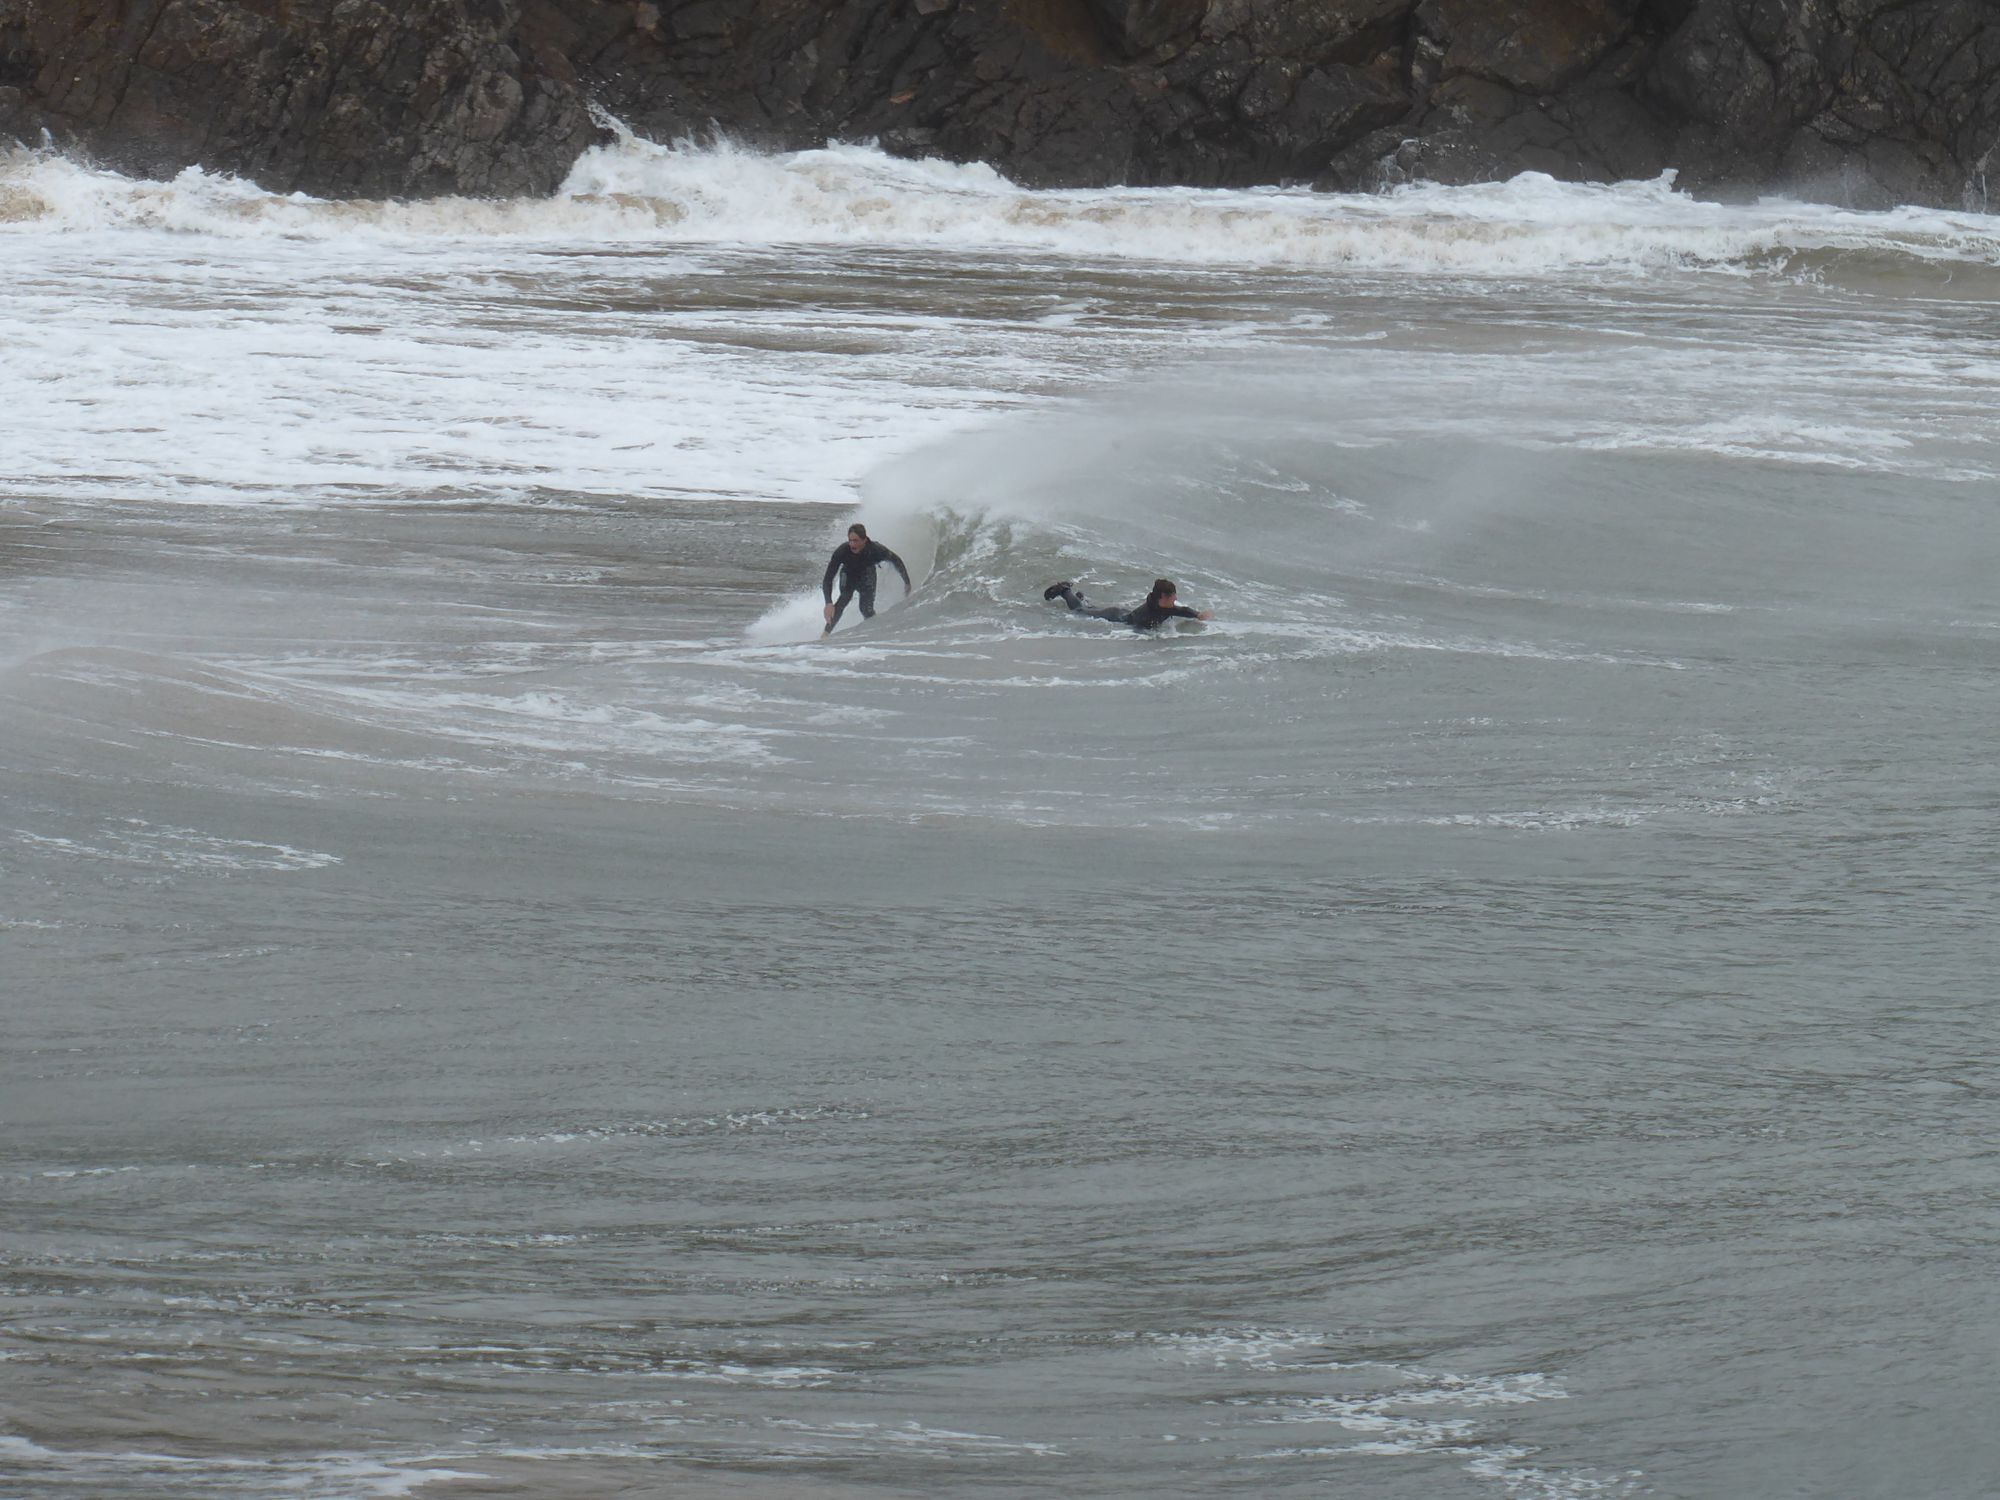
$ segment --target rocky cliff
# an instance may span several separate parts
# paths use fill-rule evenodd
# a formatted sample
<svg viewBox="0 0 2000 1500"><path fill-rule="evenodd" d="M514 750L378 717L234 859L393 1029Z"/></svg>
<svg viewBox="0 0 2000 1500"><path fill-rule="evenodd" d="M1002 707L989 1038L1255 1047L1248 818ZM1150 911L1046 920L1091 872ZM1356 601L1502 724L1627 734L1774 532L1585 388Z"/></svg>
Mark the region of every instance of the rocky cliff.
<svg viewBox="0 0 2000 1500"><path fill-rule="evenodd" d="M2000 5L1993 0L394 0L0 0L0 135L38 141L43 130L124 169L158 174L190 163L241 173L269 188L329 195L517 194L550 190L596 135L595 104L657 139L718 129L774 147L876 137L891 151L986 160L1027 182L1244 184L1294 180L1357 188L1410 177L1461 183L1532 169L1571 179L1647 178L1672 165L1696 191L1780 187L1863 206L1916 201L1983 207L1989 168L2000 189Z"/></svg>

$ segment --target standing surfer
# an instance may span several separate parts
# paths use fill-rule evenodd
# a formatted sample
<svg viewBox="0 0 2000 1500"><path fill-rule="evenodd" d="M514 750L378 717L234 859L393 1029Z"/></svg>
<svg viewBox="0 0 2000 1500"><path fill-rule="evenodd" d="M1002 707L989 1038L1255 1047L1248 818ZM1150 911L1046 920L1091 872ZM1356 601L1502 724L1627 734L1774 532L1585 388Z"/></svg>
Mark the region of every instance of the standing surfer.
<svg viewBox="0 0 2000 1500"><path fill-rule="evenodd" d="M1053 584L1044 591L1044 600L1062 599L1071 611L1084 613L1094 618L1130 625L1140 631L1154 629L1169 618L1188 618L1206 621L1213 618L1213 614L1177 604L1177 587L1171 579L1156 579L1146 601L1130 610L1092 607L1068 580Z"/></svg>
<svg viewBox="0 0 2000 1500"><path fill-rule="evenodd" d="M901 576L907 597L912 588L909 572L899 556L881 543L869 539L865 527L858 523L849 527L846 542L834 549L823 576L823 593L826 599L823 635L831 633L851 599L858 596L861 615L865 618L873 617L877 567L882 562L889 562ZM843 584L838 599L833 598L833 584L837 573Z"/></svg>

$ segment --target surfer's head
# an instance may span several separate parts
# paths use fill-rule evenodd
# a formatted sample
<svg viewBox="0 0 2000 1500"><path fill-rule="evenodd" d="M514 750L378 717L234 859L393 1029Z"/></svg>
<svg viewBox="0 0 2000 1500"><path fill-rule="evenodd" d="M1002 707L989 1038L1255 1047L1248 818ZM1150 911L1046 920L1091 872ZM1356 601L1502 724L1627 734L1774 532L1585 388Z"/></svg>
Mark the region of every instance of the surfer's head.
<svg viewBox="0 0 2000 1500"><path fill-rule="evenodd" d="M1153 606L1170 608L1174 606L1177 596L1177 587L1171 579L1157 578L1154 583L1148 597L1147 603Z"/></svg>
<svg viewBox="0 0 2000 1500"><path fill-rule="evenodd" d="M868 537L865 527L859 523L855 523L848 528L847 543L850 549L859 552L867 545Z"/></svg>

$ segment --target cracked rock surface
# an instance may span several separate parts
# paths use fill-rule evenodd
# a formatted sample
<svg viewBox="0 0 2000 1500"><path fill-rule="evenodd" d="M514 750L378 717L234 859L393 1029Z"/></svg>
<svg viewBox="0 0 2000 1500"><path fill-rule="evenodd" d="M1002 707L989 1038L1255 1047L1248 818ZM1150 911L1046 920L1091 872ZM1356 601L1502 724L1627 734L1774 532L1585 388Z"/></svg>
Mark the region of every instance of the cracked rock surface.
<svg viewBox="0 0 2000 1500"><path fill-rule="evenodd" d="M1650 177L1671 165L1695 191L1787 190L1865 208L1908 202L1985 207L1988 172L2000 177L2000 5L1982 0L450 0L0 0L0 137L55 137L124 170L156 175L194 164L324 196L512 195L548 192L600 133L594 105L657 140L714 131L781 149L872 137L894 152L983 160L1032 185L1312 183L1350 189L1415 178L1463 183L1536 170L1574 181Z"/></svg>

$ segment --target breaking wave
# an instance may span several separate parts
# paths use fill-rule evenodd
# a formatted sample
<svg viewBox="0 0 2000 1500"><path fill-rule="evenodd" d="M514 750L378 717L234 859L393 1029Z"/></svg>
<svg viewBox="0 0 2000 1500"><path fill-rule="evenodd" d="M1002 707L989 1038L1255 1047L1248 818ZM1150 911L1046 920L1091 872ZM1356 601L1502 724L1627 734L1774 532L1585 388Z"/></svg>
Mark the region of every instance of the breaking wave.
<svg viewBox="0 0 2000 1500"><path fill-rule="evenodd" d="M1317 193L1302 189L1127 188L1029 191L985 165L897 159L865 144L770 155L727 143L658 145L619 127L614 142L587 152L549 199L337 201L268 193L243 180L190 168L168 181L138 181L46 151L0 152L0 231L159 231L233 237L499 238L688 245L884 244L1202 265L1502 275L1594 268L1625 271L1714 270L1801 275L2000 271L2000 217L1917 208L1867 213L1772 198L1742 206L1701 201L1676 188L1671 170L1651 181L1578 185L1527 172L1505 183L1460 187L1416 185L1377 195Z"/></svg>

